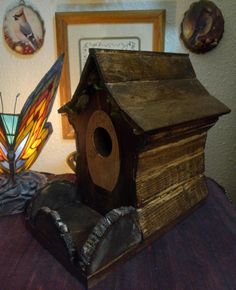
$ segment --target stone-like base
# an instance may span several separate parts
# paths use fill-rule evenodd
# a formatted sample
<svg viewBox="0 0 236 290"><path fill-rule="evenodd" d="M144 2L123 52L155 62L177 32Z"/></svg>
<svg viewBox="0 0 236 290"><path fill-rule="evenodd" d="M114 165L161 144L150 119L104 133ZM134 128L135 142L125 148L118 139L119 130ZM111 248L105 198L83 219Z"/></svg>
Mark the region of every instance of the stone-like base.
<svg viewBox="0 0 236 290"><path fill-rule="evenodd" d="M38 189L45 185L47 181L47 177L43 174L31 171L26 171L16 174L14 183L9 175L0 175L0 216L19 213L24 211L26 202L35 194Z"/></svg>

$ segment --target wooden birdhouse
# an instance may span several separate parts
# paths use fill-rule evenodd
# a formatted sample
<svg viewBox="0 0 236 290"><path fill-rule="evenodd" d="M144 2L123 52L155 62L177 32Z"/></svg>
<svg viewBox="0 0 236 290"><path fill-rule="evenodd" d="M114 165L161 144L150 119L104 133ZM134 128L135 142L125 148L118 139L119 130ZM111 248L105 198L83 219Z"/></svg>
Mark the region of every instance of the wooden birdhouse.
<svg viewBox="0 0 236 290"><path fill-rule="evenodd" d="M71 101L59 110L67 115L74 129L78 153L77 168L77 183L75 189L72 185L55 184L51 185L38 195L28 210L29 222L34 232L43 233L45 245L50 240L50 250L57 258L89 287L103 277L115 264L140 250L192 211L208 195L204 175L204 150L208 129L214 125L219 116L229 112L228 108L209 94L197 79L190 61L188 55L180 54L132 51L91 50L83 71L79 85ZM62 243L61 231L58 220L66 229L67 242ZM56 193L60 192L60 202L56 197Z"/></svg>

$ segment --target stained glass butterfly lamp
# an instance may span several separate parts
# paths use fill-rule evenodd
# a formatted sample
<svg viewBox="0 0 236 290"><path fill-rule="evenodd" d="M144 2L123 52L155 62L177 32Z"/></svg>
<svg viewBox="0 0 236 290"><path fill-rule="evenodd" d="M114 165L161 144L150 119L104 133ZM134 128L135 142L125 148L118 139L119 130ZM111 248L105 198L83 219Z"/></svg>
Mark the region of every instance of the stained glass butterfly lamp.
<svg viewBox="0 0 236 290"><path fill-rule="evenodd" d="M47 178L42 174L29 170L41 151L52 132L52 125L47 121L53 105L60 78L63 61L63 56L62 54L48 72L42 79L26 101L20 113L16 114L14 108L14 114L8 114L4 113L4 108L2 98L1 98L2 113L0 113L0 215L11 214L23 211L26 201L41 187L46 184ZM16 109L16 101L15 106Z"/></svg>

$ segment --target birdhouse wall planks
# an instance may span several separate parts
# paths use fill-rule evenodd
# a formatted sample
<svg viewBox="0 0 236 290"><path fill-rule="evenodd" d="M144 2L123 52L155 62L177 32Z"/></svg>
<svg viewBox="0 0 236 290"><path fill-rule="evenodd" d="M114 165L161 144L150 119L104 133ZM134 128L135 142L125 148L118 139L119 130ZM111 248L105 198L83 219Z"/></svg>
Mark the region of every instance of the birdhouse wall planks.
<svg viewBox="0 0 236 290"><path fill-rule="evenodd" d="M66 199L59 205L57 200L54 207L52 197L55 192L62 194L66 185L61 184L53 185L45 190L32 202L28 211L29 224L33 232L45 236L41 240L46 246L50 240L49 250L75 275L89 288L103 278L119 262L136 253L188 214L207 197L207 190L204 174L204 150L208 129L214 125L219 116L230 112L227 107L209 94L197 79L188 56L183 54L130 51L99 50L91 49L77 89L71 101L60 109L60 112L66 114L75 131L78 154L77 171L77 186L67 192ZM64 256L56 248L62 238L55 226L56 219L65 225L72 246L63 247ZM55 237L49 232L53 229L58 233Z"/></svg>

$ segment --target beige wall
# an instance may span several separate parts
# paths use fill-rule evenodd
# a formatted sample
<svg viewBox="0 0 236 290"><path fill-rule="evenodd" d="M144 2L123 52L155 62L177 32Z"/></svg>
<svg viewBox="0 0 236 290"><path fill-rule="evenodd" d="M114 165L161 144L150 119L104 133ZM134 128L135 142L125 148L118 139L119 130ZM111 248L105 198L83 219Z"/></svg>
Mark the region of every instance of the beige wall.
<svg viewBox="0 0 236 290"><path fill-rule="evenodd" d="M186 0L170 1L166 0L157 1L99 0L95 1L83 0L38 0L25 1L39 11L44 21L46 30L45 41L42 49L32 57L24 57L11 53L5 44L1 34L0 47L0 62L1 66L0 83L0 90L3 96L5 105L5 111L12 112L16 94L21 92L21 98L18 104L19 110L40 79L56 59L56 47L54 15L58 11L104 10L149 9L165 8L167 13L166 28L165 50L169 52L188 52L182 44L179 38L179 26L184 13L193 1ZM191 59L197 75L200 80L210 93L222 101L232 109L232 113L221 118L215 127L210 131L207 143L206 156L206 174L216 180L227 189L229 193L236 195L236 100L236 36L236 24L235 20L236 8L236 0L215 0L215 2L222 11L225 18L225 31L223 39L215 50L203 55L190 54ZM32 169L60 173L70 171L65 162L66 155L76 149L73 140L62 140L60 116L56 113L59 106L59 95L58 93L50 118L54 128L54 132ZM18 1L1 0L0 19L2 23L5 12L15 5Z"/></svg>

